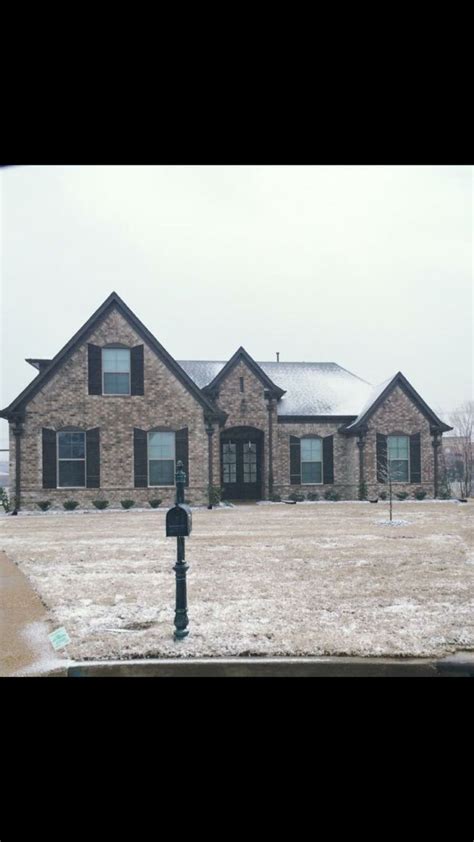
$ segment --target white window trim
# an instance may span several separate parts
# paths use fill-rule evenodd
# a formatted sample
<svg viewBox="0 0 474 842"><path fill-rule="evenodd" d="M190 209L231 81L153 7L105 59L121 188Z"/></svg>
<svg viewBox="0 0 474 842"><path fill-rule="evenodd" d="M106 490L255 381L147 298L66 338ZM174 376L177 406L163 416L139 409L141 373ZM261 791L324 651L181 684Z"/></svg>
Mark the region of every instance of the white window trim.
<svg viewBox="0 0 474 842"><path fill-rule="evenodd" d="M301 454L301 444L300 447L300 471L301 479L302 481L303 470L302 469L303 463L310 464L321 464L321 482L302 482L299 484L307 486L320 485L324 485L324 479L323 456L323 450L322 437L314 435L316 436L304 436L304 439L308 439L321 440L321 460L316 460L312 461L308 460L303 460ZM300 443L303 440L303 439L300 439Z"/></svg>
<svg viewBox="0 0 474 842"><path fill-rule="evenodd" d="M102 396L113 396L124 397L131 396L131 348L113 347L101 348L102 357L101 355L102 377ZM104 356L103 358L104 351L112 351L115 350L127 350L129 353L129 370L127 371L105 372L104 367ZM122 374L128 374L129 380L128 382L129 388L128 392L113 393L111 392L105 392L105 373Z"/></svg>
<svg viewBox="0 0 474 842"><path fill-rule="evenodd" d="M150 468L149 447L149 434L159 432L174 434L174 454L173 461L174 465L173 472L173 476L175 476L176 470L176 432L171 430L152 430L147 432L147 487L152 488L170 488L175 487L175 482L167 485L162 484L160 485L150 485ZM151 461L171 461L169 460L164 460L154 459Z"/></svg>
<svg viewBox="0 0 474 842"><path fill-rule="evenodd" d="M392 485L403 485L410 484L411 480L410 473L410 435L393 434L395 435L387 435L387 462L389 463L394 460L390 460L389 451L389 438L404 438L408 439L408 456L406 460L395 460L398 461L407 461L408 465L407 476L408 474L408 480L394 480L392 477Z"/></svg>
<svg viewBox="0 0 474 842"><path fill-rule="evenodd" d="M80 489L87 488L87 439L86 432L82 430L61 430L56 432L56 451L57 455L56 462L56 489ZM85 455L84 458L74 458L68 459L59 457L59 442L58 435L65 433L80 433L84 435L84 451ZM76 486L61 486L59 483L59 461L75 461L84 462L84 485Z"/></svg>

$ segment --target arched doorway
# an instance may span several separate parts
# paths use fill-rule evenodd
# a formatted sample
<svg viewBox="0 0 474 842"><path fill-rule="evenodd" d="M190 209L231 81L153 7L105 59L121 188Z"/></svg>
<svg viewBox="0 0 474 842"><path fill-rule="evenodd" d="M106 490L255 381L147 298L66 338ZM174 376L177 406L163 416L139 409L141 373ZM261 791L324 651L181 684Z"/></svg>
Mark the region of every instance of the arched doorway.
<svg viewBox="0 0 474 842"><path fill-rule="evenodd" d="M221 433L221 485L223 498L231 500L261 499L263 483L263 447L264 435L263 431L253 427L242 426L230 428Z"/></svg>

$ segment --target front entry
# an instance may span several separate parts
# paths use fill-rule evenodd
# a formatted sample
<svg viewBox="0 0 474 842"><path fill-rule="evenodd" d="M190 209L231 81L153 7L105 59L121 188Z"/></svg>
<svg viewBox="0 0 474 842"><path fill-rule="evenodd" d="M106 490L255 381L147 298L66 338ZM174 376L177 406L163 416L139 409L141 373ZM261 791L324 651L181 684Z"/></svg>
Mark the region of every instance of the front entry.
<svg viewBox="0 0 474 842"><path fill-rule="evenodd" d="M221 482L223 499L262 499L263 432L255 428L249 427L236 427L225 431L221 435Z"/></svg>

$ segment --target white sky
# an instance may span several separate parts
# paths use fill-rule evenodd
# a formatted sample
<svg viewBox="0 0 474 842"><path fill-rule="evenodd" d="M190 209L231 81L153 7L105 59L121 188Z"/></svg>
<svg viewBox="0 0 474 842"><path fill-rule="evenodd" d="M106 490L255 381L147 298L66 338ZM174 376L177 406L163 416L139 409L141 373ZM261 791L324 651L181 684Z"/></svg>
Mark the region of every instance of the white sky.
<svg viewBox="0 0 474 842"><path fill-rule="evenodd" d="M334 361L375 385L401 370L429 405L446 416L458 404L472 397L472 172L471 167L435 166L22 166L1 171L1 248L2 408L7 406L36 375L24 357L52 358L114 289L176 359L228 359L241 344L256 360L279 360ZM0 447L7 447L7 422L0 421Z"/></svg>

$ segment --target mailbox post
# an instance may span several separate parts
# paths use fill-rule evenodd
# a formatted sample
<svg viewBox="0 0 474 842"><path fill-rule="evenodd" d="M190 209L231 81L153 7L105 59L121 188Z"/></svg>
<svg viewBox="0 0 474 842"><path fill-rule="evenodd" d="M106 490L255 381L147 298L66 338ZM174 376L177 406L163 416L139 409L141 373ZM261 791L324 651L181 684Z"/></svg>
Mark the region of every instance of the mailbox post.
<svg viewBox="0 0 474 842"><path fill-rule="evenodd" d="M175 626L174 638L177 640L185 638L189 633L188 628L186 574L188 566L185 562L185 537L190 535L192 527L192 515L189 506L184 504L184 488L186 477L182 462L178 460L176 474L176 497L175 506L168 510L166 518L166 537L177 537L177 561L174 568L176 575L176 589Z"/></svg>

